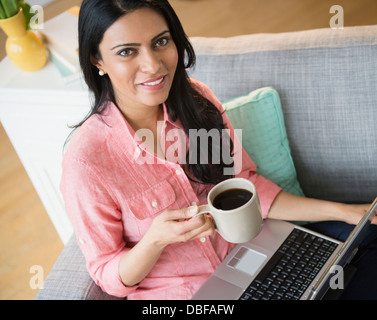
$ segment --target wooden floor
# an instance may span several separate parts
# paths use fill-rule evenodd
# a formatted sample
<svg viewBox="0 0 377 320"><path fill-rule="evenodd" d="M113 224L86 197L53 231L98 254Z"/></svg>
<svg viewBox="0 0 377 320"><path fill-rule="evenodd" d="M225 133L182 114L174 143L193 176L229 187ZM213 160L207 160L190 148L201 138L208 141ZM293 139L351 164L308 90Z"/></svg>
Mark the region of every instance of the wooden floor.
<svg viewBox="0 0 377 320"><path fill-rule="evenodd" d="M30 271L32 266L40 266L46 275L52 266L63 246L38 196L2 126L0 125L0 238L0 299L33 299L37 291L31 288L29 283L33 275Z"/></svg>
<svg viewBox="0 0 377 320"><path fill-rule="evenodd" d="M33 299L38 291L30 288L30 281L33 276L29 271L32 266L41 266L46 277L63 246L18 157L2 126L0 124L0 299ZM328 27L331 16L329 9L335 3L342 6L344 10L344 26L377 24L377 0L262 0L171 0L170 2L179 16L188 36L215 36L222 37L250 33L285 32ZM79 4L80 0L59 0L46 7L45 16L46 20L75 4ZM4 35L0 33L0 59L4 53Z"/></svg>

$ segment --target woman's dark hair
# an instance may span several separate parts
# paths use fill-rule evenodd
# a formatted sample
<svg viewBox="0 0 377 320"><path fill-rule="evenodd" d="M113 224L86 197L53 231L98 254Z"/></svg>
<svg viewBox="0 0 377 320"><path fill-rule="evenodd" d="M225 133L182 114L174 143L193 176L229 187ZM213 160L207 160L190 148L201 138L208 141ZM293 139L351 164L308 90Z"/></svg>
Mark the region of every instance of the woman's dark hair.
<svg viewBox="0 0 377 320"><path fill-rule="evenodd" d="M214 184L231 177L223 174L224 168L233 166L230 164L226 164L220 159L220 163L212 163L212 148L221 148L225 140L229 141L228 151L233 154L233 142L229 139L222 140L224 125L221 113L213 104L194 89L190 83L186 69L194 66L196 57L192 46L188 39L176 14L167 0L84 0L80 8L78 37L79 41L79 58L85 81L94 95L94 102L89 115L74 128L80 127L92 114L101 114L106 108L108 100L115 103L114 93L109 76L99 76L97 67L92 64L92 59L101 60L101 54L99 50L99 46L107 29L118 19L124 15L141 8L150 8L162 14L168 24L169 30L178 52L178 62L172 86L166 104L167 109L173 121L180 120L187 135L190 129L204 129L208 132L212 129L217 129L220 134L220 141L208 140L208 163L202 163L197 159L191 159L188 151L186 164L182 166L191 180L201 183ZM200 144L197 144L196 157L200 156ZM218 151L221 156L221 150Z"/></svg>

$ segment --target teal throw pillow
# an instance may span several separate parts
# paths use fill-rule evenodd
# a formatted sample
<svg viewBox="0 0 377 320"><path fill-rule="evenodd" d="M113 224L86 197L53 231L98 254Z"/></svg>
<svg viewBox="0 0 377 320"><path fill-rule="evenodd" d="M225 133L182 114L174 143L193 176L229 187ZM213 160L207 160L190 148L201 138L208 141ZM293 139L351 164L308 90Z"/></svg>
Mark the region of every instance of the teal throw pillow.
<svg viewBox="0 0 377 320"><path fill-rule="evenodd" d="M248 94L223 103L223 106L232 124L235 129L242 129L242 145L256 164L258 173L277 184L285 191L296 195L305 196L298 182L295 167L292 159L283 116L280 99L276 90L270 86L253 91Z"/></svg>

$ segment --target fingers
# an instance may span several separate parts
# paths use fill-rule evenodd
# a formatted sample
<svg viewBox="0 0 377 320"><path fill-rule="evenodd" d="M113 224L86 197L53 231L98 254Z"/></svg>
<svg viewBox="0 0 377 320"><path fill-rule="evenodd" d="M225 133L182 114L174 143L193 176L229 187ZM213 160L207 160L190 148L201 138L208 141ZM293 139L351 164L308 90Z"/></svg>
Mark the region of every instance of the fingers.
<svg viewBox="0 0 377 320"><path fill-rule="evenodd" d="M183 220L191 218L194 215L198 212L198 207L196 206L192 206L190 207L189 207L177 210L168 210L163 213L162 212L163 217L166 221L171 220Z"/></svg>
<svg viewBox="0 0 377 320"><path fill-rule="evenodd" d="M184 225L186 232L185 231L182 235L183 237L182 241L187 241L212 235L214 232L214 224L212 219L210 216L202 215L197 217L196 217L184 222L185 226Z"/></svg>
<svg viewBox="0 0 377 320"><path fill-rule="evenodd" d="M163 219L171 225L171 230L176 236L176 240L179 242L183 242L197 238L205 237L214 234L214 225L213 221L211 217L204 214L196 217L192 218L191 217L196 214L198 210L197 206L190 207L178 210L168 210L163 213Z"/></svg>
<svg viewBox="0 0 377 320"><path fill-rule="evenodd" d="M211 235L214 234L215 230L215 225L212 217L211 216L203 215L201 218L205 220L205 222L201 228L196 230L199 233L192 235L194 236L190 239L201 238L206 237Z"/></svg>

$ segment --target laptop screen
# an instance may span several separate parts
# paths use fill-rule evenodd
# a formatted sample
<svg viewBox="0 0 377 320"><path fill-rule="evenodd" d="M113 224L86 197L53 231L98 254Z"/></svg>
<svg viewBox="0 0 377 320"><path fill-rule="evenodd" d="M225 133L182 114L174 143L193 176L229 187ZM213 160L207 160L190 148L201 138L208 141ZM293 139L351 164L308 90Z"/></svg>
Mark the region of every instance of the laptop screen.
<svg viewBox="0 0 377 320"><path fill-rule="evenodd" d="M343 267L352 259L356 250L359 246L363 240L374 216L377 214L377 198L376 198L366 213L355 227L348 237L335 257L312 290L310 299L319 294L320 294L321 289L328 290L322 285L324 282L324 278L328 277L331 268L336 265Z"/></svg>
<svg viewBox="0 0 377 320"><path fill-rule="evenodd" d="M338 254L340 256L345 256L346 259L349 255L347 253L351 253L357 248L358 248L365 236L369 226L373 218L377 212L377 198L376 198L366 213L350 234L346 241L344 243L341 249Z"/></svg>

